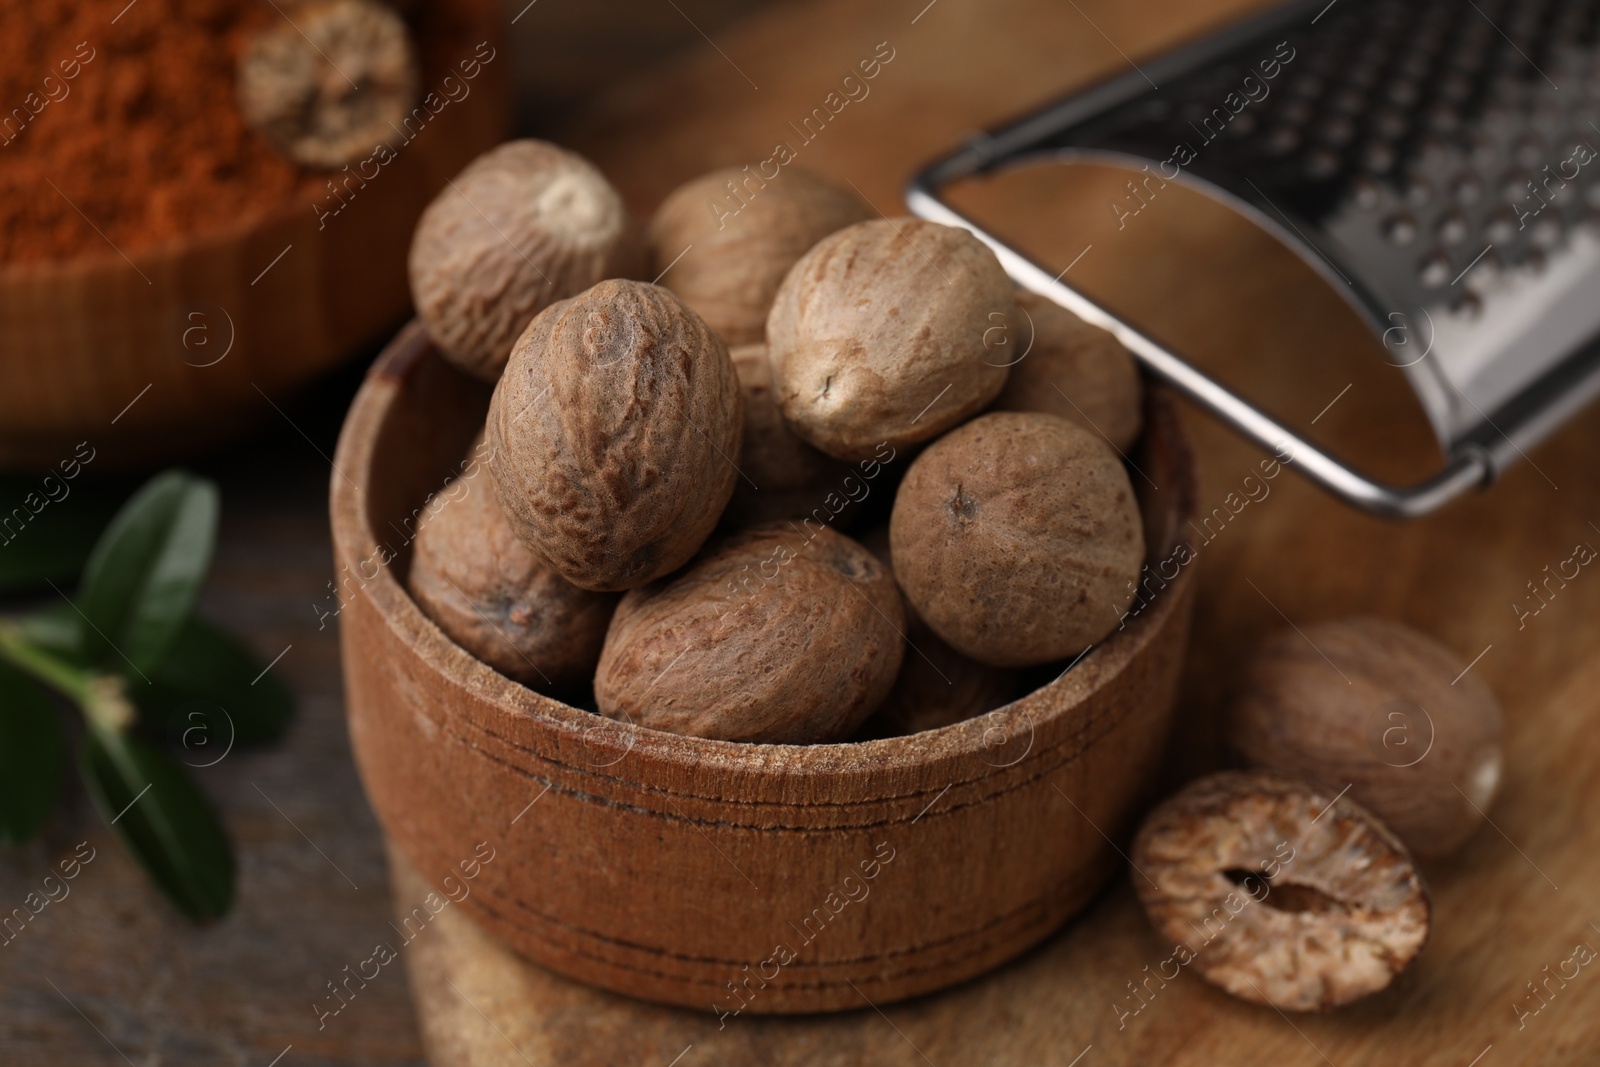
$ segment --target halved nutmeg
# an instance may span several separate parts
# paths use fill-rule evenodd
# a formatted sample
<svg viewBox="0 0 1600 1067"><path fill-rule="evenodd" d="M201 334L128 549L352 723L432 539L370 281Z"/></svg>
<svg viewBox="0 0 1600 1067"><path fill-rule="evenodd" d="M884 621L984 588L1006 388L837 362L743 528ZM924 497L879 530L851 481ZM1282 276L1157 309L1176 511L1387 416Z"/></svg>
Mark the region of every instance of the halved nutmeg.
<svg viewBox="0 0 1600 1067"><path fill-rule="evenodd" d="M1328 1010L1383 989L1418 955L1429 937L1431 908L1427 887L1402 842L1375 817L1345 796L1271 773L1223 772L1197 780L1153 810L1141 828L1132 847L1133 880L1139 898L1157 931L1175 943L1174 961L1195 970L1209 982L1245 1000L1294 1011Z"/></svg>
<svg viewBox="0 0 1600 1067"><path fill-rule="evenodd" d="M267 135L292 161L312 167L336 168L372 153L379 143L393 137L417 98L419 77L415 53L404 22L390 7L369 0L333 0L301 7L251 39L239 61L237 92L240 109L247 122Z"/></svg>

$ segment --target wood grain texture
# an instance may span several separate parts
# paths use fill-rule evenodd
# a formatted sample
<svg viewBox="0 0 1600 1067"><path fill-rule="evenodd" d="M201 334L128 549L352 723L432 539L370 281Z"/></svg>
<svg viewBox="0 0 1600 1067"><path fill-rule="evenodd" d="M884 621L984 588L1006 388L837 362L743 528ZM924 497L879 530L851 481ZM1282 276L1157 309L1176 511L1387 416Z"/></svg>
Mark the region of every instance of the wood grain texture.
<svg viewBox="0 0 1600 1067"><path fill-rule="evenodd" d="M418 327L409 327L379 359L351 410L334 462L348 476L331 482L335 552L344 604L340 619L352 740L368 795L396 846L445 893L444 877L482 841L501 853L479 876L464 909L520 951L565 974L651 1000L764 1014L832 1010L854 1005L862 995L887 1003L966 980L1036 944L1084 905L1119 862L1104 832L1121 834L1148 793L1168 729L1189 611L1191 578L1181 570L1153 604L1053 681L985 716L925 734L845 745L767 746L679 736L607 720L516 686L451 642L419 611L401 586L410 518L445 481L486 410L483 389L444 364ZM1166 555L1187 527L1196 472L1169 403L1157 396L1150 407L1151 432L1138 461L1160 489L1145 493L1143 512L1154 558Z"/></svg>
<svg viewBox="0 0 1600 1067"><path fill-rule="evenodd" d="M185 454L274 416L260 398L293 388L379 339L402 322L410 303L405 264L412 223L435 193L474 156L500 140L508 127L511 71L494 0L455 0L447 34L424 42L423 89L430 92L484 41L503 45L467 86L469 93L393 142L393 160L359 167L328 174L339 193L314 185L260 220L242 224L220 219L214 233L126 258L109 246L69 262L0 266L0 468L49 468L85 438L97 445L106 465L131 469Z"/></svg>
<svg viewBox="0 0 1600 1067"><path fill-rule="evenodd" d="M670 55L705 47L706 37L717 38L726 26L761 6L769 6L783 0L674 0L672 4L641 3L637 0L585 0L581 3L536 3L531 0L509 0L503 7L511 21L511 41L520 59L514 73L519 109L518 131L544 136L552 125L565 123L602 91Z"/></svg>
<svg viewBox="0 0 1600 1067"><path fill-rule="evenodd" d="M1600 487L1593 475L1600 425L1591 412L1541 447L1490 491L1421 522L1397 526L1350 511L1288 473L1234 514L1225 502L1263 457L1205 418L1186 419L1203 456L1202 513L1215 516L1198 542L1200 596L1168 771L1173 785L1219 761L1219 708L1234 687L1242 657L1257 639L1286 625L1364 612L1400 619L1445 643L1489 683L1507 712L1506 783L1486 825L1453 858L1424 864L1436 902L1434 937L1412 970L1384 994L1332 1015L1286 1018L1231 999L1186 972L1142 1006L1129 989L1169 955L1122 880L1065 931L986 979L904 1005L806 1020L738 1018L719 1032L715 1018L627 1001L550 975L499 950L474 927L441 926L436 955L417 954L411 974L434 1066L629 1062L699 1064L1073 1064L1339 1064L1589 1064L1600 1047L1593 968L1536 1001L1527 985L1556 970L1580 941L1600 948L1600 819L1600 753L1592 739L1600 701L1600 580L1585 571L1542 608L1525 587L1584 541L1600 546ZM898 213L900 184L913 167L969 133L1056 93L1137 61L1251 5L1233 0L1053 3L1036 0L940 0L914 24L924 1L876 5L820 0L761 15L716 43L761 88L757 93L713 50L631 82L572 124L564 140L597 159L642 212L696 172L765 159L789 122L813 108L850 65L887 37L901 49L864 102L851 104L800 156L802 164L855 184L885 212ZM1352 388L1311 428L1314 437L1391 478L1416 477L1437 461L1414 401L1345 304L1263 233L1175 186L1119 232L1106 206L1124 180L1113 171L1036 167L962 191L963 203L1059 270L1084 253L1070 275L1082 287L1304 428L1349 384ZM1520 630L1513 602L1540 610ZM456 983L501 1033L442 982Z"/></svg>

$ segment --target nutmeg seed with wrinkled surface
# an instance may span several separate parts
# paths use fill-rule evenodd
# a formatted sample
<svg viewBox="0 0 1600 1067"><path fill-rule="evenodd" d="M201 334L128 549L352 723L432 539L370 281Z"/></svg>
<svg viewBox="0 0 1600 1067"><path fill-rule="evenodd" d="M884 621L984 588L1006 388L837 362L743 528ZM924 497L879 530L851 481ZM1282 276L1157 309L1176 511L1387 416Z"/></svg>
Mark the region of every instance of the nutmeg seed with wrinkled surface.
<svg viewBox="0 0 1600 1067"><path fill-rule="evenodd" d="M867 458L882 442L897 448L932 438L984 408L999 394L1007 377L1003 349L991 350L988 343L1015 313L1013 286L993 253L966 230L914 219L879 219L853 225L822 240L795 264L780 288L768 320L767 336L780 406L797 433L828 454L851 460Z"/></svg>
<svg viewBox="0 0 1600 1067"><path fill-rule="evenodd" d="M899 594L886 568L859 544L824 527L809 535L784 522L739 531L714 545L680 575L627 593L613 618L594 681L600 713L647 727L701 737L751 742L801 744L841 740L851 735L881 702L901 666L904 621Z"/></svg>
<svg viewBox="0 0 1600 1067"><path fill-rule="evenodd" d="M407 261L413 300L431 338L449 360L477 378L493 383L499 377L514 343L539 311L609 278L641 276L646 265L643 238L615 189L591 163L574 153L535 139L504 143L478 157L435 197L418 221Z"/></svg>
<svg viewBox="0 0 1600 1067"><path fill-rule="evenodd" d="M1018 671L987 666L960 654L942 640L906 605L906 647L900 672L883 704L864 726L859 739L909 735L950 725L984 714L1020 696L1021 677ZM894 573L887 526L877 526L860 537L861 544Z"/></svg>
<svg viewBox="0 0 1600 1067"><path fill-rule="evenodd" d="M742 433L741 393L736 373L722 341L669 290L642 282L609 280L541 312L519 340L492 398L487 425L491 470L507 520L517 536L574 585L599 591L634 588L684 565L712 532L732 492Z"/></svg>
<svg viewBox="0 0 1600 1067"><path fill-rule="evenodd" d="M731 526L746 525L782 518L803 518L829 503L830 494L839 495L851 490L861 479L846 483L853 472L852 466L827 456L796 436L783 418L773 397L770 365L764 343L734 347L729 351L743 390L744 436L738 463L740 474L723 520Z"/></svg>
<svg viewBox="0 0 1600 1067"><path fill-rule="evenodd" d="M1240 689L1228 712L1227 739L1231 748L1253 765L1312 780L1336 789L1350 785L1350 795L1377 814L1419 856L1439 856L1456 849L1481 825L1497 791L1502 774L1502 715L1492 694L1462 658L1416 630L1388 619L1354 618L1288 629L1266 639L1248 662Z"/></svg>
<svg viewBox="0 0 1600 1067"><path fill-rule="evenodd" d="M871 209L856 196L809 171L791 166L768 180L746 168L720 169L685 183L665 199L650 226L649 235L658 282L675 291L732 346L760 341L764 336L767 317L781 282L797 260L820 240L842 228L871 217Z"/></svg>
<svg viewBox="0 0 1600 1067"><path fill-rule="evenodd" d="M580 689L593 673L617 596L580 589L565 581L515 537L499 509L492 480L481 467L448 483L418 522L407 585L421 610L455 642L504 675L540 691L560 695Z"/></svg>
<svg viewBox="0 0 1600 1067"><path fill-rule="evenodd" d="M1021 321L1012 323L1008 341L1019 348L1005 386L995 404L995 410L1044 412L1059 415L1107 439L1116 450L1126 453L1136 441L1142 425L1142 385L1132 356L1111 333L1087 323L1049 299L1021 289L1016 298Z"/></svg>
<svg viewBox="0 0 1600 1067"><path fill-rule="evenodd" d="M988 413L935 442L911 464L896 496L889 530L896 578L918 615L956 651L994 667L1022 667L1073 657L1115 629L1132 599L1145 554L1141 515L1127 476L1117 456L1103 440L1057 416L1039 413Z"/></svg>
<svg viewBox="0 0 1600 1067"><path fill-rule="evenodd" d="M1139 830L1131 849L1132 884L1155 929L1174 949L1173 964L1193 969L1209 982L1242 999L1290 1012L1332 1009L1383 989L1422 951L1431 930L1431 905L1426 885L1399 838L1350 797L1264 772L1225 772L1197 780L1153 810Z"/></svg>

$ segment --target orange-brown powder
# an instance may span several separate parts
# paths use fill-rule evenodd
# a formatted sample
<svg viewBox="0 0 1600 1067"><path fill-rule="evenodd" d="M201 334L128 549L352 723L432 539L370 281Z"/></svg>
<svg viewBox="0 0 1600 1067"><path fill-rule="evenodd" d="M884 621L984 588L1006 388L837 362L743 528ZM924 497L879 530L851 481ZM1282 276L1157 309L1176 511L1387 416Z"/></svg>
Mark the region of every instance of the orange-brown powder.
<svg viewBox="0 0 1600 1067"><path fill-rule="evenodd" d="M181 237L241 224L323 184L320 178L285 160L263 136L246 127L235 106L235 59L248 33L283 16L256 0L39 0L7 5L5 32L0 35L0 263L51 260L118 249L131 256Z"/></svg>

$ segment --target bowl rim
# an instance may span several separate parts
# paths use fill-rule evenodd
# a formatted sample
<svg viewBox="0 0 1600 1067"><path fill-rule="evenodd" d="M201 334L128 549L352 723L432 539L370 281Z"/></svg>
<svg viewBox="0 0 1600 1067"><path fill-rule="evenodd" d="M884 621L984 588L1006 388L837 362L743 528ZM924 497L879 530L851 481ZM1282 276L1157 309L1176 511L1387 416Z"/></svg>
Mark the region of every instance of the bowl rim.
<svg viewBox="0 0 1600 1067"><path fill-rule="evenodd" d="M630 774L606 773L613 763L582 764L566 759L567 751L539 751L538 755L565 768L639 785L666 772L692 772L715 766L720 779L732 775L784 780L851 774L884 779L885 772L961 760L981 760L995 730L1007 735L1017 719L1026 719L1029 729L1081 712L1091 697L1132 664L1181 608L1195 568L1184 564L1148 606L1074 660L1062 674L1005 705L975 717L935 729L885 738L806 745L752 743L681 735L607 718L535 691L502 675L455 643L422 612L392 569L393 555L370 580L363 577L352 595L369 599L379 618L436 674L459 689L468 690L506 718L496 736L515 743L515 726L583 739L606 753L614 753L619 766L630 752L645 757L633 767L654 769ZM381 433L409 379L428 358L440 359L421 322L414 319L400 330L373 363L347 413L336 448L330 480L330 518L336 563L377 559L382 548L368 521L367 483ZM1161 419L1177 476L1172 528L1176 531L1196 515L1198 472L1195 455L1170 394L1148 387L1148 417ZM648 782L674 795L703 796L683 789L695 779L674 773L671 782ZM878 800L922 794L923 786L909 779ZM1023 763L1026 754L1005 765L979 763L999 770ZM462 707L446 701L450 717L461 717ZM1168 555L1188 539L1175 534Z"/></svg>
<svg viewBox="0 0 1600 1067"><path fill-rule="evenodd" d="M307 176L296 187L291 197L256 213L234 218L223 224L190 234L176 235L150 245L133 248L139 261L148 272L190 259L228 251L257 235L283 225L293 225L295 220L311 203L297 198L311 187ZM32 260L13 260L0 262L0 287L20 284L47 285L66 279L125 271L128 263L120 251L108 247L92 247L72 257Z"/></svg>

